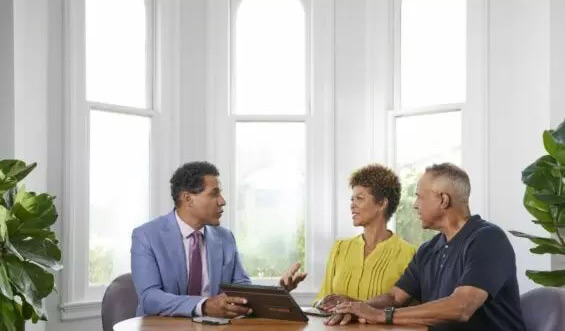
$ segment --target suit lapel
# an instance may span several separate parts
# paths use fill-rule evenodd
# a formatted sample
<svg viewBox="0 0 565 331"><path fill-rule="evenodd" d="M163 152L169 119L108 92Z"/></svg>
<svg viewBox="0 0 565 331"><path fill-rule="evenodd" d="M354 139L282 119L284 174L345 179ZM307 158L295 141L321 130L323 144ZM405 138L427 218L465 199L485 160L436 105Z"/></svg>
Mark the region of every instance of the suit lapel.
<svg viewBox="0 0 565 331"><path fill-rule="evenodd" d="M222 240L217 234L214 228L210 226L206 226L205 235L205 240L207 256L207 262L208 272L210 284L210 291L211 295L215 295L219 293L219 285L221 281L221 269L223 261L223 257Z"/></svg>
<svg viewBox="0 0 565 331"><path fill-rule="evenodd" d="M186 254L184 251L184 247L181 233L176 220L175 212L174 209L171 213L167 214L165 222L161 232L161 239L169 257L172 262L172 269L176 276L178 282L179 292L180 295L186 295L188 288L188 279L186 263L187 263Z"/></svg>

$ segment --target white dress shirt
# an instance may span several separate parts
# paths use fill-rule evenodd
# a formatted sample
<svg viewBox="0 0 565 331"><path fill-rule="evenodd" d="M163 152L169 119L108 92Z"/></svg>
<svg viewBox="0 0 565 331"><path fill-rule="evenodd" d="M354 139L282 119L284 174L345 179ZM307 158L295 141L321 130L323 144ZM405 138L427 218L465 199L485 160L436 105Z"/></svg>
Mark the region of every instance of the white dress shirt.
<svg viewBox="0 0 565 331"><path fill-rule="evenodd" d="M199 230L202 234L203 239L200 244L200 248L202 265L202 284L201 295L205 297L210 297L210 283L208 275L207 262L206 258L207 254L205 242L206 238L205 233L205 226ZM175 216L181 232L183 239L183 243L185 254L187 257L187 261L186 265L187 271L187 278L190 274L190 262L189 249L190 245L194 239L193 237L189 237L195 230L186 223L181 220L177 212L175 210ZM203 316L202 307L203 303L208 299L204 297L197 305L194 312L198 316Z"/></svg>

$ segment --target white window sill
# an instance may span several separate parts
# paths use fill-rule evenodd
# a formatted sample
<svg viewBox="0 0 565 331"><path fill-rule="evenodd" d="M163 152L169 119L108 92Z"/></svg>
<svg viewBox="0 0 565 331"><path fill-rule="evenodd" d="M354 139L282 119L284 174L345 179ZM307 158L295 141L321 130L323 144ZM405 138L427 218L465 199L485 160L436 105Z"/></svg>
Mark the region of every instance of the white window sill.
<svg viewBox="0 0 565 331"><path fill-rule="evenodd" d="M61 320L66 321L82 319L99 318L101 315L101 301L88 301L86 302L71 302L63 304L59 306L60 312Z"/></svg>

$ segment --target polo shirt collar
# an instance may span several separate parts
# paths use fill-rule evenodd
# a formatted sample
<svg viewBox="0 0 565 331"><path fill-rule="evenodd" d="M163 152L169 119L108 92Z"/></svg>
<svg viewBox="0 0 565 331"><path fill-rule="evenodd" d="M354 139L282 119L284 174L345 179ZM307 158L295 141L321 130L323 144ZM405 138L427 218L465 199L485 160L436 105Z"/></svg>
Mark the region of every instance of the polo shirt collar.
<svg viewBox="0 0 565 331"><path fill-rule="evenodd" d="M477 214L469 217L468 221L464 225L455 235L448 243L446 239L445 234L441 233L439 238L434 247L434 252L436 252L443 248L447 244L452 245L466 239L480 224L481 216Z"/></svg>

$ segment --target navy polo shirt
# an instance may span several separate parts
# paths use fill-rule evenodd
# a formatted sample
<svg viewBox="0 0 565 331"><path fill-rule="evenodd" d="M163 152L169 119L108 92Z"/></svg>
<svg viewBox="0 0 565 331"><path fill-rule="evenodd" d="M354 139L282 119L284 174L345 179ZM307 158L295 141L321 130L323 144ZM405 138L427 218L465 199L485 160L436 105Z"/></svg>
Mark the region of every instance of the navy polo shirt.
<svg viewBox="0 0 565 331"><path fill-rule="evenodd" d="M396 285L407 293L413 298L423 303L447 297L453 293L456 287L463 286L473 286L484 290L489 293L487 300L470 318L468 322L464 323L457 322L437 325L430 329L435 330L525 330L521 312L519 292L516 274L515 253L505 233L497 226L484 220L478 215L473 215L465 224L455 236L448 242L442 232L421 246Z"/></svg>

